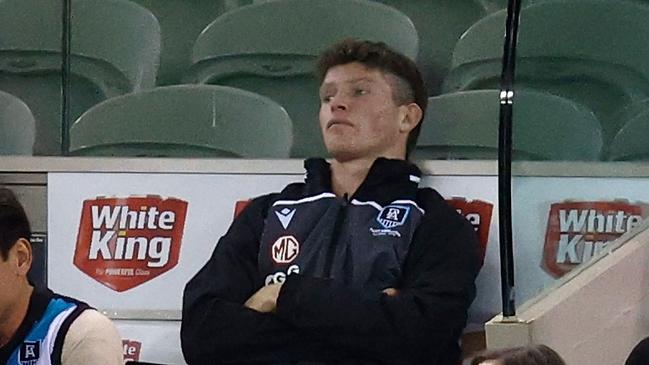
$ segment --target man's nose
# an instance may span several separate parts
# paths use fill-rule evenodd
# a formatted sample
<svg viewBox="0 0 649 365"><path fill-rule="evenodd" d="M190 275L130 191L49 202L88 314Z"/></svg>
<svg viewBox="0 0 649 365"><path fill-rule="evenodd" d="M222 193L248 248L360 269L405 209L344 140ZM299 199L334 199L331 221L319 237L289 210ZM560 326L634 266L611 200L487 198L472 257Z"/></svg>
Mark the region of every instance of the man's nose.
<svg viewBox="0 0 649 365"><path fill-rule="evenodd" d="M331 102L331 111L344 111L348 108L347 104L342 98L338 97Z"/></svg>

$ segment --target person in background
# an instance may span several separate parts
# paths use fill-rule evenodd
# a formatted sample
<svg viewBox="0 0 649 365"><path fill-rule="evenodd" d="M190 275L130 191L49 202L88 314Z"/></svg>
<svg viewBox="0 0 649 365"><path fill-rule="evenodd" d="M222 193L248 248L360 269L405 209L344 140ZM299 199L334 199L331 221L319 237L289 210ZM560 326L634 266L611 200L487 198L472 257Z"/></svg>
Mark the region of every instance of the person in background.
<svg viewBox="0 0 649 365"><path fill-rule="evenodd" d="M380 43L348 39L333 46L322 54L318 66L321 106L319 116L320 126L331 160L309 159L305 161L306 182L288 185L282 192L261 196L253 200L234 221L206 264L187 284L184 293L180 344L188 364L401 364L456 365L460 357L458 340L466 323L468 309L475 296L475 279L481 266L478 241L473 227L433 189L419 187L421 170L407 160L408 153L414 148L427 104L426 92L420 75L413 61Z"/></svg>
<svg viewBox="0 0 649 365"><path fill-rule="evenodd" d="M559 354L549 347L541 344L527 346L489 352L478 356L472 360L471 365L566 365L564 361Z"/></svg>
<svg viewBox="0 0 649 365"><path fill-rule="evenodd" d="M649 364L649 338L645 338L636 345L631 352L625 362L625 365L644 365Z"/></svg>
<svg viewBox="0 0 649 365"><path fill-rule="evenodd" d="M32 263L32 250L30 242L31 230L25 211L12 192L5 188L0 188L0 364L15 365L123 365L122 344L120 337L111 321L86 304L75 299L56 294L47 288L34 287L26 278Z"/></svg>

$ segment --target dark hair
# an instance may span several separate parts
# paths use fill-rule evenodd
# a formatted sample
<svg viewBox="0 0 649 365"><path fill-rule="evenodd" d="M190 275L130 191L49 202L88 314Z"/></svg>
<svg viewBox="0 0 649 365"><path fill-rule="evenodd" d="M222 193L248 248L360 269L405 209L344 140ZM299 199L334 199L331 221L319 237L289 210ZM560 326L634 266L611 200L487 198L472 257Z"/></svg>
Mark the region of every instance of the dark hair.
<svg viewBox="0 0 649 365"><path fill-rule="evenodd" d="M8 253L17 241L21 238L29 239L31 235L31 230L29 222L23 208L12 191L6 188L0 188L0 257L4 262L8 257Z"/></svg>
<svg viewBox="0 0 649 365"><path fill-rule="evenodd" d="M362 63L367 67L395 76L396 81L393 86L393 98L397 106L413 102L417 104L422 110L422 118L417 126L409 133L406 148L406 157L414 149L419 135L427 105L427 92L421 75L414 61L388 47L385 43L379 42L364 41L355 39L345 39L322 52L317 65L317 77L321 84L328 70L335 66L356 62Z"/></svg>
<svg viewBox="0 0 649 365"><path fill-rule="evenodd" d="M546 345L529 345L531 346L520 347L502 350L493 351L477 356L472 360L471 365L480 365L482 362L490 360L498 360L504 365L565 365L564 361L556 352Z"/></svg>

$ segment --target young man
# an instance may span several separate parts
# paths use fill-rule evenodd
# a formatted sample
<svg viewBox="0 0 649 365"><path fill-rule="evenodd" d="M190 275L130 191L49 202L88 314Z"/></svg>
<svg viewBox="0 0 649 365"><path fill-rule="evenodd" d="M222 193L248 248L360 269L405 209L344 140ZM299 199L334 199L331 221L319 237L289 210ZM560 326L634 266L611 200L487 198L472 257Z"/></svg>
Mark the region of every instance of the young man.
<svg viewBox="0 0 649 365"><path fill-rule="evenodd" d="M32 262L32 251L30 242L31 230L24 210L10 190L0 187L0 364L15 365L122 365L123 361L120 337L110 320L96 311L89 308L87 304L55 294L47 288L34 288L26 278Z"/></svg>
<svg viewBox="0 0 649 365"><path fill-rule="evenodd" d="M466 322L467 310L475 295L474 281L480 266L477 239L471 226L432 189L418 189L421 174L418 168L405 160L410 149L414 147L427 102L424 85L414 63L380 43L346 40L324 52L319 63L321 107L319 118L324 141L333 160L312 159L305 161L306 182L288 185L282 192L258 197L237 217L224 237L220 239L210 260L185 287L181 335L183 351L188 364L233 363L288 364L419 364L456 365L459 359L458 339Z"/></svg>

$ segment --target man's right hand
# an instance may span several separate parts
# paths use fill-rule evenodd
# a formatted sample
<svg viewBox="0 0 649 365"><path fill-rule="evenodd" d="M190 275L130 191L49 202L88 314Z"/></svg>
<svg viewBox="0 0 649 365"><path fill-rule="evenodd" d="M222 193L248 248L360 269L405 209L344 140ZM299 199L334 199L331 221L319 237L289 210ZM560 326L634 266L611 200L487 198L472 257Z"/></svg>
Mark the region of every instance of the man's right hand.
<svg viewBox="0 0 649 365"><path fill-rule="evenodd" d="M275 312L277 301L282 284L271 284L261 288L248 299L244 304L245 307L249 308L262 313L268 313Z"/></svg>

